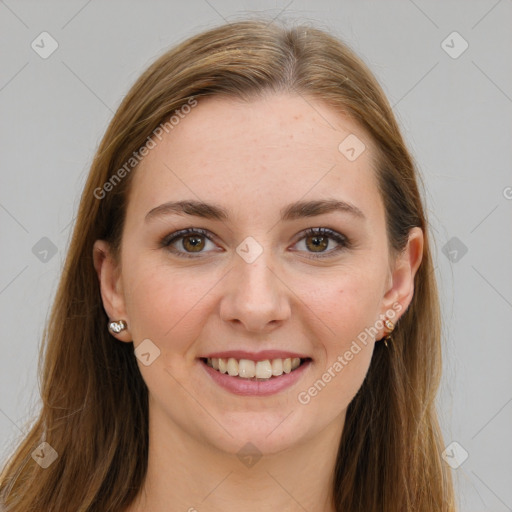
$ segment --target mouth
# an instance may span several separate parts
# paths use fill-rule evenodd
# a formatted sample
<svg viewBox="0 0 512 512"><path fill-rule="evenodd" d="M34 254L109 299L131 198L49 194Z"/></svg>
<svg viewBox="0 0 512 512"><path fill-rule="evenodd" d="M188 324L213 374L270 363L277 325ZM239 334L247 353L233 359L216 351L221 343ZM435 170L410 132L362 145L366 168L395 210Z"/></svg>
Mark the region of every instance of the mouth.
<svg viewBox="0 0 512 512"><path fill-rule="evenodd" d="M258 381L263 382L277 379L283 375L292 373L306 364L311 361L311 358L279 358L256 361L248 359L222 358L199 358L202 363L220 374L247 381Z"/></svg>

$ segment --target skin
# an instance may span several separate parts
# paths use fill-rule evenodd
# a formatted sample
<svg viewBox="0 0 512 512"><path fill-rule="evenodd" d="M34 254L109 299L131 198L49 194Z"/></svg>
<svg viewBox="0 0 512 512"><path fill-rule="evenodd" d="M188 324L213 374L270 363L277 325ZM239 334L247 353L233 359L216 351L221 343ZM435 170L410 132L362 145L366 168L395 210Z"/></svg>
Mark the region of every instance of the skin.
<svg viewBox="0 0 512 512"><path fill-rule="evenodd" d="M272 94L249 103L218 97L204 98L144 159L134 174L123 236L121 266L116 265L104 240L96 240L93 255L105 310L111 320L125 319L129 328L114 336L136 346L149 337L161 353L148 367L136 360L149 390L150 442L147 478L143 489L129 510L156 512L206 510L213 512L229 510L335 511L331 501L332 474L347 407L358 391L369 368L374 346L388 331L381 328L317 395L305 405L296 400L299 392L306 391L350 348L356 337L394 307L402 308L393 321L406 311L414 293L414 276L421 262L423 235L420 228L412 229L406 250L393 261L389 259L384 209L370 161L372 142L359 125L316 99L285 94ZM309 369L293 387L270 397L246 397L234 395L213 383L197 358L214 351L234 349L258 350L283 349L310 355L313 361ZM174 214L144 222L146 213L163 202L190 199L219 204L232 212L228 221ZM365 219L338 212L280 222L280 209L297 200L333 199L348 201L363 211ZM162 238L183 228L203 228L215 237L212 241L200 236L203 247L198 254L181 239L172 244L176 251L192 253L192 258L180 257L158 243ZM305 228L327 227L348 237L353 246L334 253L339 244L330 238L323 257L315 259L314 235L303 236ZM366 144L366 150L352 163L337 148L349 134L354 134ZM250 265L235 250L249 235L260 244L264 252ZM263 457L249 468L237 456L237 452L249 441L257 448Z"/></svg>

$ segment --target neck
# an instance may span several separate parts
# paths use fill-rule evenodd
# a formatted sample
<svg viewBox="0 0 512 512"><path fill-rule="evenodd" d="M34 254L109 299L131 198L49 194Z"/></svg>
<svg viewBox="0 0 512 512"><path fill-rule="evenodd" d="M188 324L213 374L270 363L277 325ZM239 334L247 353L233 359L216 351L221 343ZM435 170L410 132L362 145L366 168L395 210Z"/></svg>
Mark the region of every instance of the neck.
<svg viewBox="0 0 512 512"><path fill-rule="evenodd" d="M161 411L150 414L148 469L143 487L132 504L126 512L198 512L202 510L217 512L228 510L243 510L247 512L260 512L264 510L278 510L284 512L336 512L332 502L333 475L344 418L337 417L326 429L309 439L279 453L264 454L259 458L244 458L222 451L203 440L197 439L173 423Z"/></svg>

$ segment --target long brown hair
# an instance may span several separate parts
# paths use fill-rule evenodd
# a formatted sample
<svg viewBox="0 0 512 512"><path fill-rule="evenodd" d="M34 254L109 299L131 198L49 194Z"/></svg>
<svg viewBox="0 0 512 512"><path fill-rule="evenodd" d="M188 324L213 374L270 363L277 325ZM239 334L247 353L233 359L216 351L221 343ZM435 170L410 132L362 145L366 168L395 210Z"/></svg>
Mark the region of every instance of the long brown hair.
<svg viewBox="0 0 512 512"><path fill-rule="evenodd" d="M414 298L398 323L388 348L378 342L365 381L348 408L335 468L333 496L336 511L394 512L398 511L453 512L455 508L451 471L442 461L443 440L437 417L435 400L441 376L441 330L439 301L429 242L429 229L418 187L418 174L385 95L366 65L339 39L310 25L287 27L266 20L248 19L211 29L184 41L161 56L141 75L119 106L96 153L81 200L69 250L40 352L42 411L0 475L0 495L8 512L121 511L133 501L146 476L148 448L148 391L137 366L132 344L118 341L106 329L108 318L104 310L92 257L93 243L98 239L107 240L118 257L133 169L101 195L97 192L146 142L155 129L193 98L222 95L249 100L273 91L304 95L321 100L359 122L375 145L374 166L385 209L390 251L397 253L405 248L410 228L417 226L424 231L423 259L414 279ZM57 461L44 470L30 455L44 441L58 453Z"/></svg>

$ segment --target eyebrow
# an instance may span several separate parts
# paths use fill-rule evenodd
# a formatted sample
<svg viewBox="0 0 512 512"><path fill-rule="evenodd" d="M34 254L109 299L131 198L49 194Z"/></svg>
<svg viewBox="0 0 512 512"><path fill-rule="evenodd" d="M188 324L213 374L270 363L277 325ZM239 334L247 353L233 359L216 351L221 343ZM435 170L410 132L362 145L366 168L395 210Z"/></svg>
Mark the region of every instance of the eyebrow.
<svg viewBox="0 0 512 512"><path fill-rule="evenodd" d="M338 212L347 213L357 218L364 220L366 217L360 209L351 203L339 200L332 199L326 200L296 201L280 210L281 221L287 221L316 216L333 212ZM155 218L167 215L189 215L213 220L226 221L230 219L229 211L219 205L193 200L184 200L173 202L167 202L156 207L149 211L145 217L145 223Z"/></svg>

